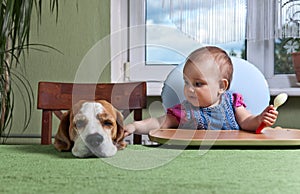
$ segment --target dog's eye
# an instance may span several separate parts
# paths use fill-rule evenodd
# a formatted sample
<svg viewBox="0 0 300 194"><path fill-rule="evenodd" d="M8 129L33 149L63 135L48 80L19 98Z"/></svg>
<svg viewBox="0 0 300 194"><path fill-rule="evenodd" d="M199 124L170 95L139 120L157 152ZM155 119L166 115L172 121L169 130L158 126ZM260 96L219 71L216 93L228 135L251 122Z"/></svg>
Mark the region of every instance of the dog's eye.
<svg viewBox="0 0 300 194"><path fill-rule="evenodd" d="M82 128L86 125L86 120L77 120L75 123L77 129Z"/></svg>
<svg viewBox="0 0 300 194"><path fill-rule="evenodd" d="M104 126L108 127L112 127L113 125L112 121L108 120L104 120L103 123Z"/></svg>

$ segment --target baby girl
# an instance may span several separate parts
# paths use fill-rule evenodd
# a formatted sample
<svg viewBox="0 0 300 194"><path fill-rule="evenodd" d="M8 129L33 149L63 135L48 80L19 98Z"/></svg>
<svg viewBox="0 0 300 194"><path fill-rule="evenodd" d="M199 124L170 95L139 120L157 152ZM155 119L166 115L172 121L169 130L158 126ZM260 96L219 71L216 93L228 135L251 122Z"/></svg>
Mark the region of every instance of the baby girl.
<svg viewBox="0 0 300 194"><path fill-rule="evenodd" d="M217 47L211 46L200 48L194 51L188 56L183 69L184 89L185 100L180 104L174 106L168 109L166 114L157 118L150 118L140 121L133 122L125 127L126 135L133 133L138 134L147 134L152 130L160 128L202 129L223 130L237 130L241 129L249 131L255 131L258 126L263 123L267 126L273 125L277 119L278 113L272 105L267 106L261 114L255 115L251 114L246 108L242 95L228 90L232 79L233 70L233 66L230 58L225 51Z"/></svg>

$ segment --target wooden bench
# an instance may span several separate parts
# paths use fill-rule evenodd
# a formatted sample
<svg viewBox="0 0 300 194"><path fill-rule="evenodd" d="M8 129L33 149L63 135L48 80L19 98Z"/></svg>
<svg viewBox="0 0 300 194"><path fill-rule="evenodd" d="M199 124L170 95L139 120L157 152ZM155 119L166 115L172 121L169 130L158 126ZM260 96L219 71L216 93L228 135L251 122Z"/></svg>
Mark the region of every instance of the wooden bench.
<svg viewBox="0 0 300 194"><path fill-rule="evenodd" d="M142 109L146 108L147 104L146 91L146 82L113 83L100 83L94 84L90 83L86 84L76 83L43 82L39 82L38 89L38 103L37 108L42 110L42 119L41 144L45 145L52 144L52 118L53 112L60 120L63 113L60 111L69 110L78 100L94 100L101 99L106 100L111 103L119 110L123 113L124 119L133 111L133 120L142 120ZM141 144L141 136L134 134L133 140L134 144Z"/></svg>

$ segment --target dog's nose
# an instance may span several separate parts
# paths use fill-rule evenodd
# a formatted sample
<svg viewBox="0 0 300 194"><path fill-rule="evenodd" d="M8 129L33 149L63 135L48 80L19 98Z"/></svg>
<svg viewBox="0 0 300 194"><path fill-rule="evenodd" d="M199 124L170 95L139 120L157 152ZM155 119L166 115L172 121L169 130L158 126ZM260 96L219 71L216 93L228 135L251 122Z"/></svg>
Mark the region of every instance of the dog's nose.
<svg viewBox="0 0 300 194"><path fill-rule="evenodd" d="M94 147L98 147L103 141L103 136L99 134L90 134L92 135L88 135L86 138L86 143L91 146Z"/></svg>

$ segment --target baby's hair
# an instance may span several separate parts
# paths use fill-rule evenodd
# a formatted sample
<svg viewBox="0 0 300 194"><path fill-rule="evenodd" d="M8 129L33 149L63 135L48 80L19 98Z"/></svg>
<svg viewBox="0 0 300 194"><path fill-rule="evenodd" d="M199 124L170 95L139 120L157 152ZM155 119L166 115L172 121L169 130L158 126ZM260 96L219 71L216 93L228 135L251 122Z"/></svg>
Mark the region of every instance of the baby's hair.
<svg viewBox="0 0 300 194"><path fill-rule="evenodd" d="M213 46L205 46L207 47L202 47L192 52L188 57L188 61L196 63L197 62L199 62L204 59L208 57L209 58L213 58L214 61L218 66L223 79L227 79L229 84L228 87L229 88L232 80L233 68L232 62L230 58L227 53L223 50L217 47Z"/></svg>

